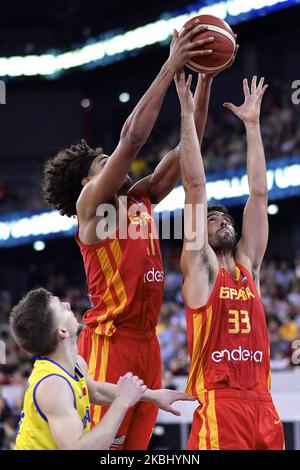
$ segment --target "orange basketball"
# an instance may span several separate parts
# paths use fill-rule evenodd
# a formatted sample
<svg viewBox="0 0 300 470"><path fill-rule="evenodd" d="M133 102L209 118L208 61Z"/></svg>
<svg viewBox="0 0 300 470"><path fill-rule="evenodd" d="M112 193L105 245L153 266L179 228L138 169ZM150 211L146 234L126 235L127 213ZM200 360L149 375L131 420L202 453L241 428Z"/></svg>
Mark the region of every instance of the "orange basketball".
<svg viewBox="0 0 300 470"><path fill-rule="evenodd" d="M213 73L221 69L230 62L234 54L236 43L234 33L228 24L223 20L211 15L199 15L189 20L184 26L184 27L194 23L197 18L199 21L198 25L204 25L208 27L208 30L200 34L196 34L193 38L193 41L214 37L214 41L204 46L204 49L209 49L213 50L213 53L208 55L198 56L193 57L186 65L191 69L197 72Z"/></svg>

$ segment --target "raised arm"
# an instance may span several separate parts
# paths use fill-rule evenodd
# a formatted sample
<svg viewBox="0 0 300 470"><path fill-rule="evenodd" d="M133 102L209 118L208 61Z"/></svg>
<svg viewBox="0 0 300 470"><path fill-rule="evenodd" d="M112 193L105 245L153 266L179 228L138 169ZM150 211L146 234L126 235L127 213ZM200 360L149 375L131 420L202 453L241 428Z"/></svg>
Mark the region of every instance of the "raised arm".
<svg viewBox="0 0 300 470"><path fill-rule="evenodd" d="M136 187L140 188L145 192L149 193L151 200L156 203L163 199L168 194L169 194L179 181L181 177L180 158L180 144L168 152L157 166L153 174L150 175L137 183ZM211 86L214 75L198 74L198 78L195 96L195 109L194 116L198 138L201 145L207 117ZM202 41L202 47L214 41L213 36ZM212 50L203 49L202 54L208 54L212 53ZM202 27L202 32L206 31L208 27Z"/></svg>
<svg viewBox="0 0 300 470"><path fill-rule="evenodd" d="M144 178L134 186L149 194L152 201L157 203L167 196L178 183L181 177L180 160L180 143L179 145L168 152L157 166L154 173ZM197 84L195 94L195 108L194 117L196 126L196 130L200 146L201 147L203 136L208 114L209 103L210 99L211 87L214 79L221 71L211 74L198 74ZM202 40L202 47L213 42L214 38L213 37ZM238 44L232 60L223 70L229 68L234 62L238 49ZM211 53L211 50L202 50L203 54ZM207 28L203 27L203 33ZM199 54L202 53L200 49Z"/></svg>
<svg viewBox="0 0 300 470"><path fill-rule="evenodd" d="M209 104L210 101L211 87L215 77L225 70L231 67L234 62L240 45L236 44L235 51L231 61L223 68L213 73L208 74L204 73L199 73L198 78L197 85L195 93L195 119L196 129L199 141L200 148L201 148L204 132L207 120ZM237 36L235 34L235 39Z"/></svg>
<svg viewBox="0 0 300 470"><path fill-rule="evenodd" d="M178 183L181 178L180 155L180 143L179 145L168 152L157 166L154 172L136 184L135 186L148 194L153 202L157 203L167 196ZM208 108L212 78L207 77L203 79L199 73L195 96L195 111L194 116L199 143L201 143L207 118Z"/></svg>
<svg viewBox="0 0 300 470"><path fill-rule="evenodd" d="M190 74L186 83L184 73L183 71L179 74L177 74L176 85L181 107L181 129L180 156L182 179L185 192L184 225L184 244L181 259L181 268L184 276L183 295L185 301L191 308L196 308L202 304L203 299L206 299L210 286L214 280L218 267L216 256L208 243L207 222L207 210L206 181L204 167L197 135L194 117L195 103L190 88L192 78ZM201 292L196 288L201 286Z"/></svg>
<svg viewBox="0 0 300 470"><path fill-rule="evenodd" d="M169 86L173 79L176 72L193 56L200 53L194 51L199 45L199 41L193 43L191 39L202 27L195 24L179 35L175 31L170 48L170 53L169 57L154 81L126 121L121 132L119 144L100 172L85 185L77 204L78 213L83 218L87 218L94 217L97 206L101 203L110 200L114 194L118 192L124 181L131 165L137 154L147 140L155 123L164 98Z"/></svg>
<svg viewBox="0 0 300 470"><path fill-rule="evenodd" d="M264 78L261 78L257 86L257 77L253 76L250 91L246 78L243 83L244 89L245 100L242 106L237 107L230 103L224 103L224 105L238 116L243 122L246 128L247 140L247 171L250 194L244 210L242 230L242 235L236 249L236 259L247 267L252 273L257 286L259 289L259 272L268 241L268 218L267 214L268 200L268 192L266 172L266 164L263 144L260 129L260 112L262 99L268 85L264 85Z"/></svg>

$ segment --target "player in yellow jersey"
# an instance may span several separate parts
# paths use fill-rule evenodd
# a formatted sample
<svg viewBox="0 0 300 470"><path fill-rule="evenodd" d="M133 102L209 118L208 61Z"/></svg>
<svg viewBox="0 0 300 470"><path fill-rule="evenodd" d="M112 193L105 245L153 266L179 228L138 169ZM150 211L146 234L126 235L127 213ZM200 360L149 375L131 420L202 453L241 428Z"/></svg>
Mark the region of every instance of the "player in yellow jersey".
<svg viewBox="0 0 300 470"><path fill-rule="evenodd" d="M176 415L181 414L170 406L175 400L191 400L184 393L168 390L148 390L143 381L129 372L119 379L117 385L101 382L96 382L85 376L87 369L85 362L77 353L77 337L81 327L77 321L68 303L62 302L45 289L40 288L29 292L13 309L10 316L10 324L14 337L21 348L28 352L35 354L36 359L24 398L24 405L17 431L16 449L21 450L108 449L127 411L140 400L153 402L159 407ZM98 405L112 404L99 424L90 431L90 401Z"/></svg>

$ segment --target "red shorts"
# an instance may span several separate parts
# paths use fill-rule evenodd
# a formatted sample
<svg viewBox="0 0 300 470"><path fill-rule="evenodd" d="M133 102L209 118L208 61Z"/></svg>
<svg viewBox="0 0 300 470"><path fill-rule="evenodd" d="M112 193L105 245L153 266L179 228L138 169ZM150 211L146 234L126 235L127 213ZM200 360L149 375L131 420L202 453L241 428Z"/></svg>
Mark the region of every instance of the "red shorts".
<svg viewBox="0 0 300 470"><path fill-rule="evenodd" d="M130 372L142 379L149 389L161 389L161 360L159 344L155 332L143 333L118 327L116 332L110 337L95 334L91 328L87 327L81 331L78 341L78 352L85 360L89 367L88 375L95 380L116 383L121 375ZM124 419L112 445L111 449L126 450L143 450L147 449L157 417L158 409L154 404L147 402L140 402L129 410ZM91 405L91 423L92 427L98 423L107 410L108 406Z"/></svg>
<svg viewBox="0 0 300 470"><path fill-rule="evenodd" d="M284 437L283 426L269 393L259 393L252 391L242 391L230 389L220 389L217 390L205 392L204 402L195 410L193 420L192 427L187 446L188 450L284 450Z"/></svg>

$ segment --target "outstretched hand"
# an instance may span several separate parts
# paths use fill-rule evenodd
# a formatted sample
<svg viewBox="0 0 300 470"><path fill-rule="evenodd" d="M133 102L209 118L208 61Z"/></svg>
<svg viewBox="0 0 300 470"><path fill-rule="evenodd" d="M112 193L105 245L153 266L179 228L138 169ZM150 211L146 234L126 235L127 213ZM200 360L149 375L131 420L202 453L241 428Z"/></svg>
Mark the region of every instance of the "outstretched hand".
<svg viewBox="0 0 300 470"><path fill-rule="evenodd" d="M193 38L198 35L207 31L208 27L203 25L198 25L199 21L197 20L188 26L184 27L180 33L174 29L172 41L170 45L170 54L167 62L176 71L180 70L192 57L204 55L210 55L213 51L210 49L204 49L205 46L213 42L215 38L210 37L193 41Z"/></svg>
<svg viewBox="0 0 300 470"><path fill-rule="evenodd" d="M246 79L243 80L243 85L245 100L243 104L238 107L231 103L226 102L222 105L229 109L245 123L258 123L259 121L262 99L266 90L268 86L266 83L264 86L264 77L262 77L257 86L257 76L253 76L251 84L251 90L249 89L248 80Z"/></svg>
<svg viewBox="0 0 300 470"><path fill-rule="evenodd" d="M178 96L180 101L181 107L182 112L190 113L194 113L195 109L194 98L190 88L192 81L192 76L190 73L186 81L184 70L182 69L175 75L175 82Z"/></svg>
<svg viewBox="0 0 300 470"><path fill-rule="evenodd" d="M154 400L157 406L164 411L172 413L173 415L180 416L181 414L180 412L171 406L175 401L196 401L193 397L186 395L185 393L167 389L153 390Z"/></svg>

